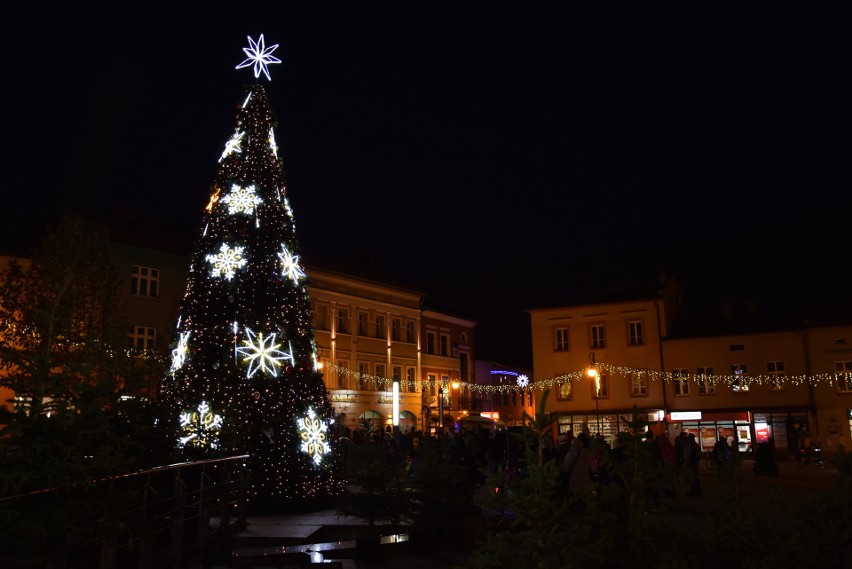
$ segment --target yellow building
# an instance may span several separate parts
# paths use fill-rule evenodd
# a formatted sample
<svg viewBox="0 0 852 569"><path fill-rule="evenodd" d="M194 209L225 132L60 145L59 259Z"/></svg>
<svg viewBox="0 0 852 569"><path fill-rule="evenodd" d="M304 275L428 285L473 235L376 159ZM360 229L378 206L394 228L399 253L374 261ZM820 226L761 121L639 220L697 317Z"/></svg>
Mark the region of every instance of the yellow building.
<svg viewBox="0 0 852 569"><path fill-rule="evenodd" d="M817 324L763 319L756 312L739 319L704 320L695 332L682 325L679 286L671 279L639 294L605 301L529 310L532 329L533 363L537 387L552 387L547 410L558 415L558 431L575 430L580 422L611 442L618 431L627 430L633 407L658 430L667 429L671 438L683 431L695 433L704 451L724 436L744 451L757 443L771 441L778 453L786 453L813 441L829 452L852 448L851 424L852 412L852 323ZM597 372L596 378L587 374L589 368Z"/></svg>

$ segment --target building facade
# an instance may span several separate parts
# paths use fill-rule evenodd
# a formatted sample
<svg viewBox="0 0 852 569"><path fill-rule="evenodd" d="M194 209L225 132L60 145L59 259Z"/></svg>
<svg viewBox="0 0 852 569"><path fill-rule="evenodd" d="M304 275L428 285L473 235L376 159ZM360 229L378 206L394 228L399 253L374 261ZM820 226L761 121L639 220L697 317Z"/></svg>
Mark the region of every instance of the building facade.
<svg viewBox="0 0 852 569"><path fill-rule="evenodd" d="M557 415L558 431L575 430L580 422L588 424L593 434L598 432L611 443L618 431L627 430L634 411L657 429L665 427L672 438L681 432L695 433L703 450L708 450L722 436L746 452L756 443L772 441L777 453L790 453L812 442L829 452L852 447L852 363L852 324L777 324L773 326L729 325L726 330L682 333L675 326L679 314L677 284L671 281L662 284L655 293L642 298L529 310L532 325L533 361L537 388L551 388L557 395L548 399L548 410Z"/></svg>

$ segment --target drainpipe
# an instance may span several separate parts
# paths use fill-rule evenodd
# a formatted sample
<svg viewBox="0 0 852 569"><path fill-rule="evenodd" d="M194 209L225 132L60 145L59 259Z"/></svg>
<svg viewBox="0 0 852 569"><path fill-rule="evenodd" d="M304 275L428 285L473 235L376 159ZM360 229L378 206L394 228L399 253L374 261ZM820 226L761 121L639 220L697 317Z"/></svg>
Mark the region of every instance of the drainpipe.
<svg viewBox="0 0 852 569"><path fill-rule="evenodd" d="M659 360L660 370L663 374L665 373L662 328L659 301L659 299L654 299L654 306L656 310L658 334L659 352ZM666 382L662 380L662 389L664 413L668 415L668 409L666 387Z"/></svg>

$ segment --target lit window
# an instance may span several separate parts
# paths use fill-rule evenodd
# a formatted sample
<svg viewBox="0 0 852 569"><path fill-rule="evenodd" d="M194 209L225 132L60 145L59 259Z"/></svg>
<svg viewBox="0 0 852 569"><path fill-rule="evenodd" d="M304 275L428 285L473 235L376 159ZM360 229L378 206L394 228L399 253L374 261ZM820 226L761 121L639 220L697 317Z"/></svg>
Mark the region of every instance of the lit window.
<svg viewBox="0 0 852 569"><path fill-rule="evenodd" d="M731 366L731 370L733 377L732 386L733 392L745 392L749 390L748 380L746 376L747 374L747 364L734 364Z"/></svg>

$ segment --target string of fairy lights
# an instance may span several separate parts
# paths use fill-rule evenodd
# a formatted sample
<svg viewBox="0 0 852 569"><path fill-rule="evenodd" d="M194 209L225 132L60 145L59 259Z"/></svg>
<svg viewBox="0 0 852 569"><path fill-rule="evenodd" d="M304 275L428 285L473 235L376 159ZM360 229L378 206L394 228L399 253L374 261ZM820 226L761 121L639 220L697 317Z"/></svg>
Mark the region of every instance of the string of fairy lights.
<svg viewBox="0 0 852 569"><path fill-rule="evenodd" d="M852 373L842 372L785 375L695 374L660 371L596 362L594 367L601 373L637 382L643 381L680 382L686 381L713 387L726 387L745 389L749 386L765 386L773 388L806 385L816 386L823 385L849 387L852 382ZM565 383L588 378L588 367L547 379L532 380L521 374L515 382L488 385L459 381L460 389L486 394L519 392L536 389L543 390L557 388ZM375 385L378 390L392 390L393 379L369 374L337 365L327 360L322 360L324 368L353 381L358 381L362 384ZM428 380L410 380L400 379L400 389L419 392L426 387L431 390L448 386L451 381L442 379Z"/></svg>

